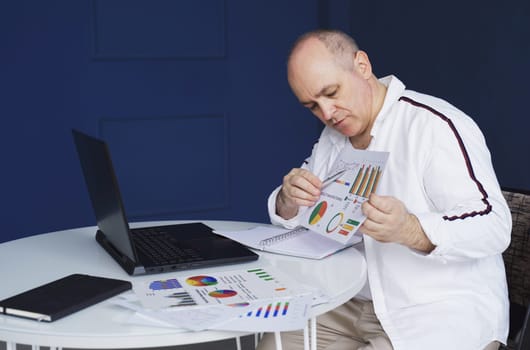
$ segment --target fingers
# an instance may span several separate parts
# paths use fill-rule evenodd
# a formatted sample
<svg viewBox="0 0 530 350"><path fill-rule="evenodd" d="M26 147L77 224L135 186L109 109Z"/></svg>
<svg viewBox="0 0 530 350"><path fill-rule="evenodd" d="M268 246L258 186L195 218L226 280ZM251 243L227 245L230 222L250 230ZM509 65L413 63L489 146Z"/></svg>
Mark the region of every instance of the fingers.
<svg viewBox="0 0 530 350"><path fill-rule="evenodd" d="M386 243L391 242L393 241L391 237L387 235L380 233L382 232L381 228L379 224L371 225L373 224L368 221L367 219L359 229L361 233L371 237L376 240L380 242L384 242Z"/></svg>
<svg viewBox="0 0 530 350"><path fill-rule="evenodd" d="M362 209L363 213L367 218L367 222L368 220L374 223L383 223L387 214L379 209L371 200L371 196L370 199L366 201L362 204Z"/></svg>
<svg viewBox="0 0 530 350"><path fill-rule="evenodd" d="M396 199L392 197L384 196L380 196L373 193L372 193L369 198L368 202L370 203L372 207L377 208L377 210L383 213L390 214L395 206L396 206L397 199Z"/></svg>
<svg viewBox="0 0 530 350"><path fill-rule="evenodd" d="M284 181L284 185L289 185L293 187L297 188L314 196L320 195L320 190L321 182L319 178L310 172L304 169L293 169L290 173L285 176Z"/></svg>
<svg viewBox="0 0 530 350"><path fill-rule="evenodd" d="M367 202L366 200L362 206L363 213L367 218L361 227L361 232L368 235L381 242L401 242L403 238L402 236L402 228L409 214L402 202L393 197L381 196L372 194Z"/></svg>
<svg viewBox="0 0 530 350"><path fill-rule="evenodd" d="M366 219L360 228L360 231L365 234L370 236L375 239L382 242L388 242L389 238L385 234L386 230L385 225L385 214L380 211L375 207L367 200L362 206L362 210L366 217Z"/></svg>
<svg viewBox="0 0 530 350"><path fill-rule="evenodd" d="M290 171L283 179L282 194L285 200L290 202L299 206L311 206L317 201L320 195L320 190L321 182L319 178L305 169L295 168Z"/></svg>

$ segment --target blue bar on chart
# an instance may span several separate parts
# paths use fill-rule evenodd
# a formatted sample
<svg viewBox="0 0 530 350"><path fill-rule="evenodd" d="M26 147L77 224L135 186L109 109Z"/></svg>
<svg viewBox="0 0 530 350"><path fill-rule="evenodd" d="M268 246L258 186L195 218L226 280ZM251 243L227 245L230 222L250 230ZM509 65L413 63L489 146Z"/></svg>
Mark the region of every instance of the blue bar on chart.
<svg viewBox="0 0 530 350"><path fill-rule="evenodd" d="M278 302L274 305L275 304L271 303L266 306L260 306L257 310L248 312L246 315L247 317L266 318L286 316L288 312L289 306L289 302ZM283 308L282 306L283 303Z"/></svg>

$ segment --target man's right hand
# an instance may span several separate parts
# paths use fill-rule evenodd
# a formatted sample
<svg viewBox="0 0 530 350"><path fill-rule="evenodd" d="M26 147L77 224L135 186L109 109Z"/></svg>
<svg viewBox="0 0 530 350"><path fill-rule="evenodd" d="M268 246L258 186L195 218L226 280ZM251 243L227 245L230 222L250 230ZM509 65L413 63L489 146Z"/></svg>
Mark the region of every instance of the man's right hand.
<svg viewBox="0 0 530 350"><path fill-rule="evenodd" d="M282 187L276 199L276 213L284 219L289 219L297 215L299 206L311 206L315 204L319 197L322 184L322 181L316 176L307 170L299 168L293 168L288 174L284 176Z"/></svg>

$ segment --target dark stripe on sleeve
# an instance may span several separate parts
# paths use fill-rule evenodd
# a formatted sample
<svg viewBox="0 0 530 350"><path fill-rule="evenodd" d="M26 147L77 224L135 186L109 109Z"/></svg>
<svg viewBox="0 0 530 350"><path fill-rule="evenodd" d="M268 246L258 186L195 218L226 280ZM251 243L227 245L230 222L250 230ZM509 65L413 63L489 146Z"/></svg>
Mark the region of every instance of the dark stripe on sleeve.
<svg viewBox="0 0 530 350"><path fill-rule="evenodd" d="M476 177L467 151L461 137L453 123L448 117L429 106L416 101L408 97L402 96L399 100L427 110L446 122L454 134L465 161L468 172L470 177L477 187L482 196L482 201L485 205L485 209L481 211L466 212L460 215L448 216L444 216L443 219L451 221L471 217L478 215L486 215L492 211L492 207L487 199L488 195L480 181Z"/></svg>

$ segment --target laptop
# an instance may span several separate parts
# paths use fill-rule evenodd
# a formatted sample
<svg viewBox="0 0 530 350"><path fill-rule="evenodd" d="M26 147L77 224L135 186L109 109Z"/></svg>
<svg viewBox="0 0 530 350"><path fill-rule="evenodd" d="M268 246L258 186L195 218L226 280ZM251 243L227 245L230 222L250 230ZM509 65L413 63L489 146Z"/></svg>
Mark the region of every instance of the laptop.
<svg viewBox="0 0 530 350"><path fill-rule="evenodd" d="M129 275L139 275L222 265L252 261L258 259L258 255L239 243L213 233L211 228L199 222L130 229L107 144L103 141L76 130L72 130L74 140L97 223L96 240Z"/></svg>

